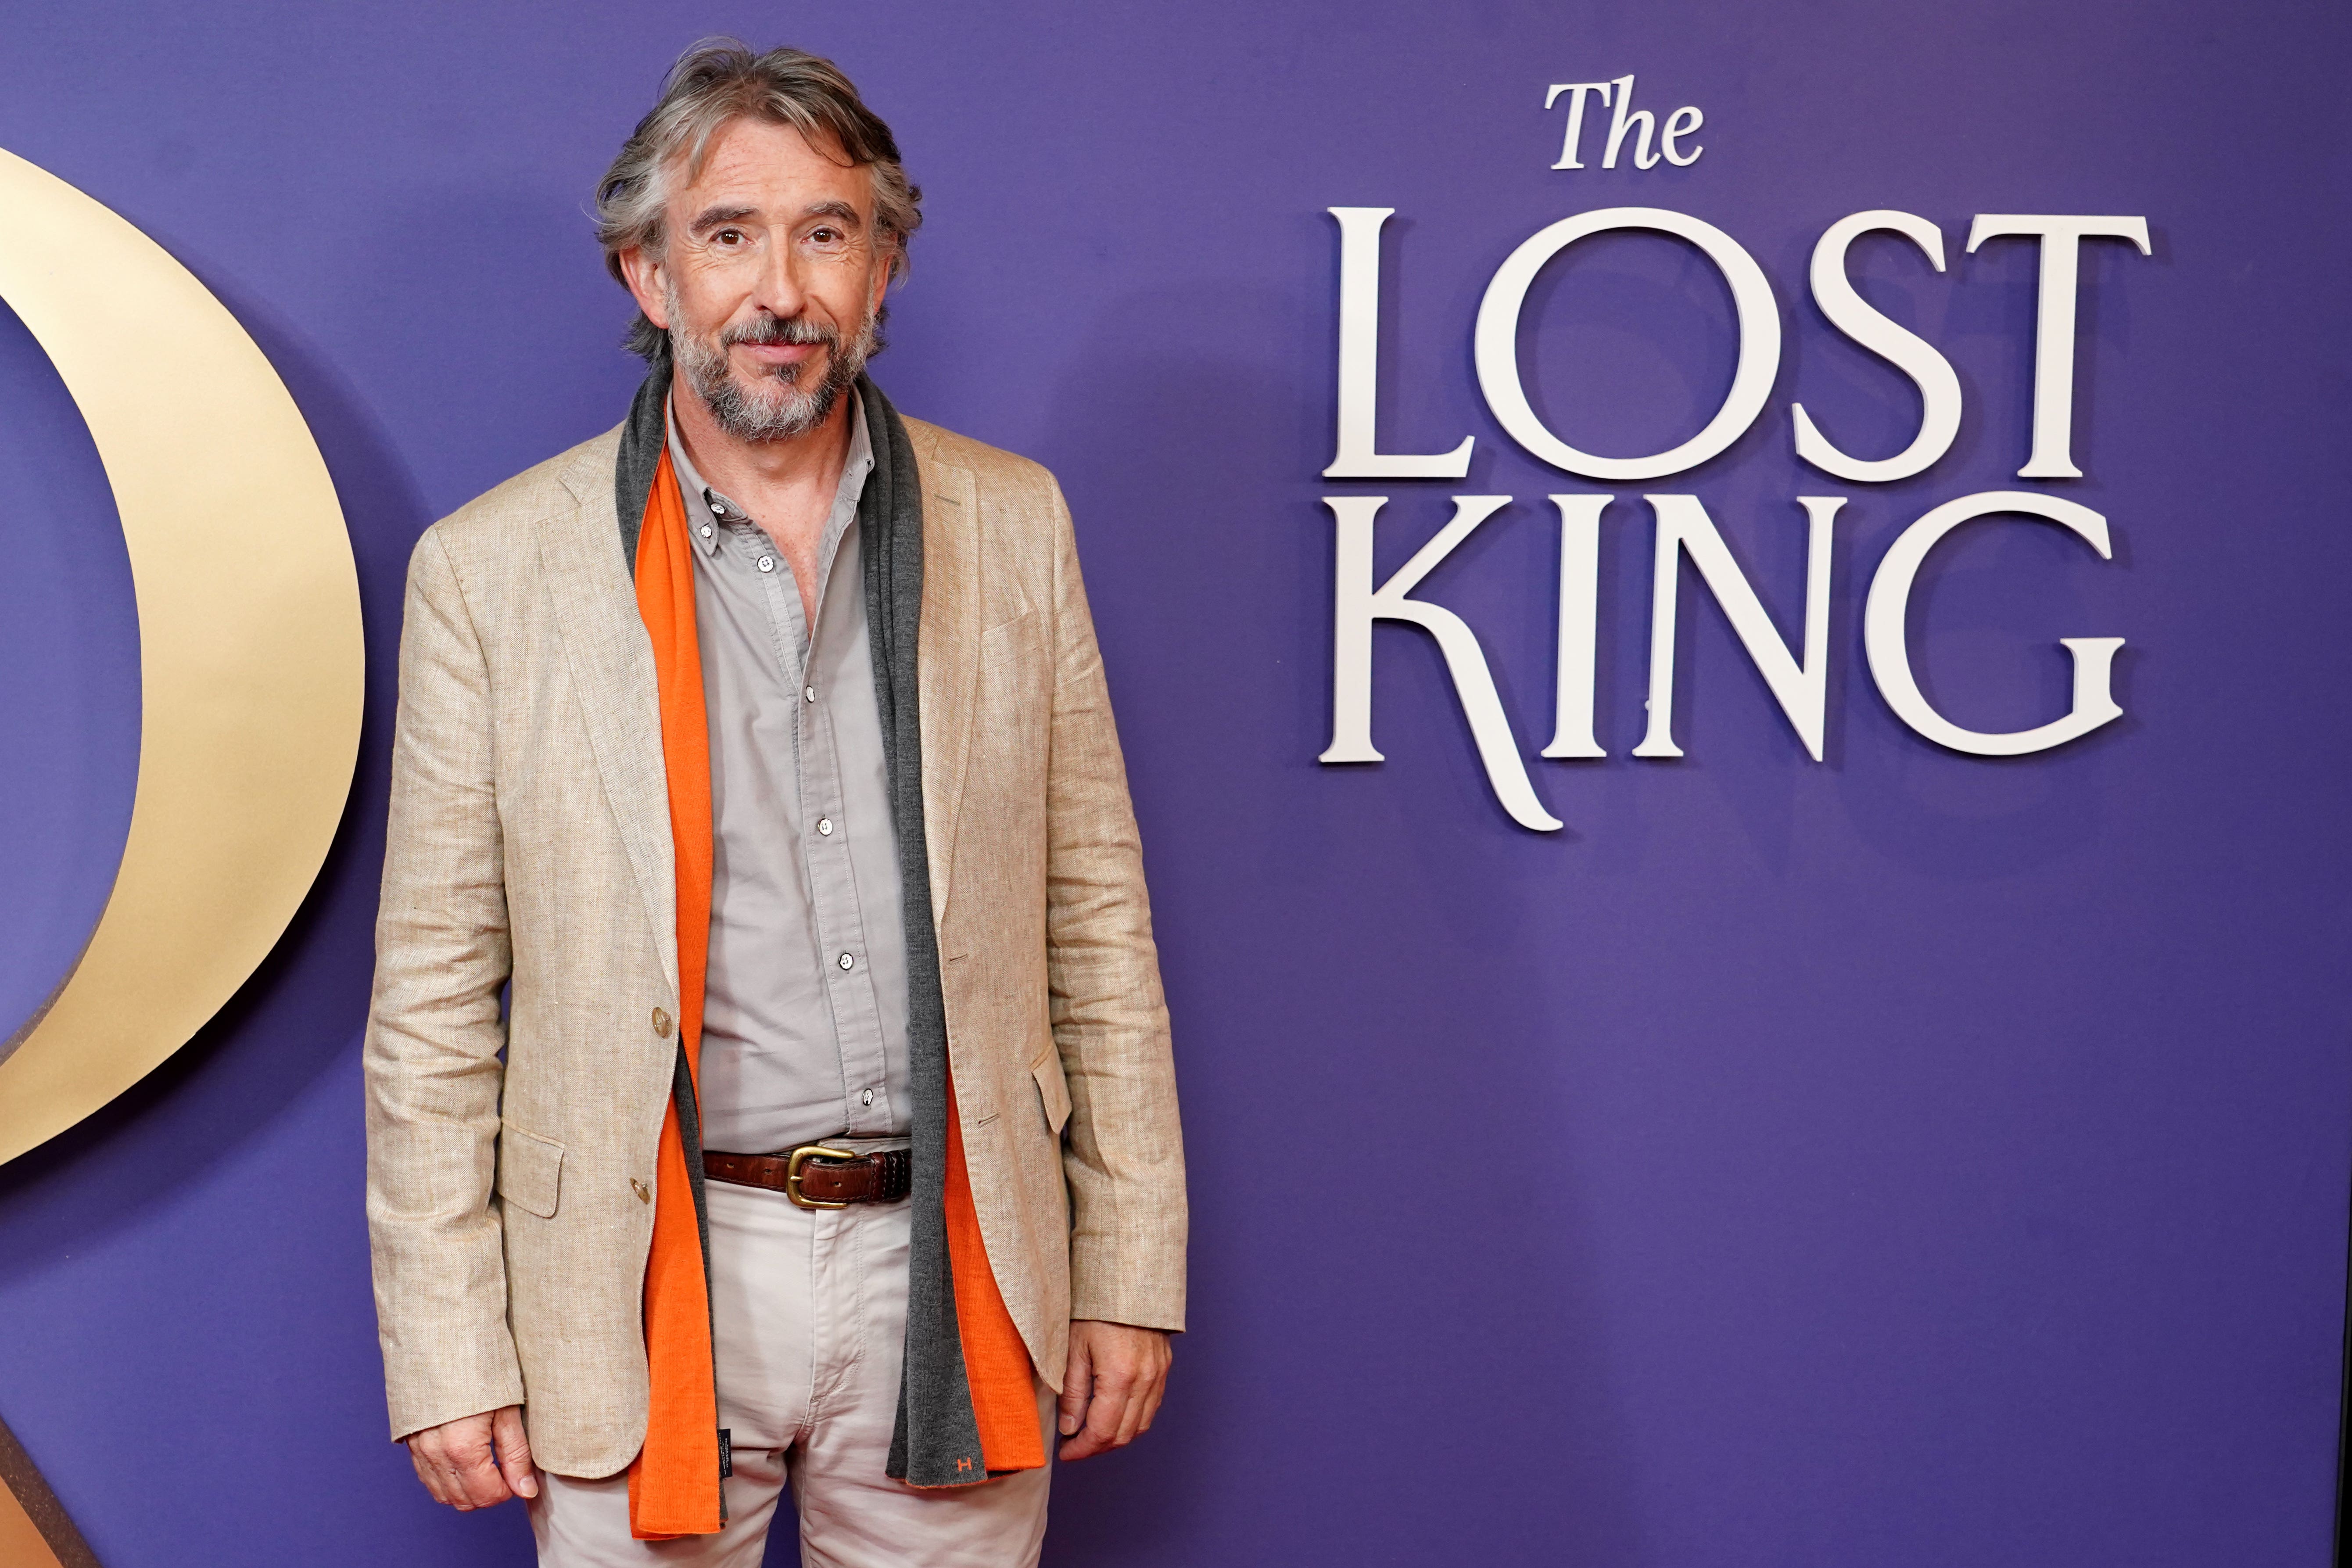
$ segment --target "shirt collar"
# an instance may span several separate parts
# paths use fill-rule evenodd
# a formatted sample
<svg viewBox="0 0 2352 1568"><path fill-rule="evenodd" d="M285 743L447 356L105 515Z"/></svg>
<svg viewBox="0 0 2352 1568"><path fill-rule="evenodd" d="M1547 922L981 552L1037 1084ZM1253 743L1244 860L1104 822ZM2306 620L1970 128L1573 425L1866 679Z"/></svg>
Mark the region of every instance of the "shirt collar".
<svg viewBox="0 0 2352 1568"><path fill-rule="evenodd" d="M667 412L668 451L688 517L688 529L707 554L717 555L723 540L713 521L752 522L750 514L727 497L708 486L687 453L675 414L673 388ZM849 413L851 440L835 503L837 510L841 495L858 495L874 464L871 437L863 414L861 393L853 385Z"/></svg>

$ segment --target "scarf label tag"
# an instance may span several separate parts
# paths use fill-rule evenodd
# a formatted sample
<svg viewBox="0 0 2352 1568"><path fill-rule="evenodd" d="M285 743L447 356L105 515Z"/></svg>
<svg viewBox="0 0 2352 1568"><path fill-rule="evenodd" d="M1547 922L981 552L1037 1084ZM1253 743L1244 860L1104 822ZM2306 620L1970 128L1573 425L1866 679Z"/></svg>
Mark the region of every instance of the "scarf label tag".
<svg viewBox="0 0 2352 1568"><path fill-rule="evenodd" d="M732 1474L731 1457L731 1429L720 1428L718 1432L719 1472L721 1479L730 1479Z"/></svg>

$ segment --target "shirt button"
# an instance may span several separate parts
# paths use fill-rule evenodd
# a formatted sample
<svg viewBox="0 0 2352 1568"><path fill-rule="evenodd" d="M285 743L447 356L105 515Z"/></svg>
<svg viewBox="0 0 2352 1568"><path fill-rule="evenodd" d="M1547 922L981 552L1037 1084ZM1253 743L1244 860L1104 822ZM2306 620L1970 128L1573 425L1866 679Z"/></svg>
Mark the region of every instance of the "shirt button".
<svg viewBox="0 0 2352 1568"><path fill-rule="evenodd" d="M640 1180L632 1178L630 1182L631 1188L641 1203L651 1203L651 1194L646 1184Z"/></svg>
<svg viewBox="0 0 2352 1568"><path fill-rule="evenodd" d="M816 699L816 693L814 686L804 687L803 696L807 702L814 703Z"/></svg>
<svg viewBox="0 0 2352 1568"><path fill-rule="evenodd" d="M853 955L847 952L842 952L837 961L840 968L845 971L849 971L854 968L855 961Z"/></svg>
<svg viewBox="0 0 2352 1568"><path fill-rule="evenodd" d="M709 500L708 504L711 512L717 515L724 515L725 508L723 503L716 500Z"/></svg>
<svg viewBox="0 0 2352 1568"><path fill-rule="evenodd" d="M875 1099L874 1091L869 1089L863 1091L860 1098L863 1105L871 1106Z"/></svg>
<svg viewBox="0 0 2352 1568"><path fill-rule="evenodd" d="M775 565L775 559L772 556L762 556L757 562L758 569L763 573L772 573Z"/></svg>
<svg viewBox="0 0 2352 1568"><path fill-rule="evenodd" d="M821 817L816 825L817 830L821 836L830 836L834 830L834 826L829 817Z"/></svg>
<svg viewBox="0 0 2352 1568"><path fill-rule="evenodd" d="M701 537L708 539L711 537L714 530L708 523L700 526L699 532Z"/></svg>
<svg viewBox="0 0 2352 1568"><path fill-rule="evenodd" d="M653 1029L657 1037L667 1038L671 1033L672 1019L664 1008L656 1007L652 1010L651 1020Z"/></svg>

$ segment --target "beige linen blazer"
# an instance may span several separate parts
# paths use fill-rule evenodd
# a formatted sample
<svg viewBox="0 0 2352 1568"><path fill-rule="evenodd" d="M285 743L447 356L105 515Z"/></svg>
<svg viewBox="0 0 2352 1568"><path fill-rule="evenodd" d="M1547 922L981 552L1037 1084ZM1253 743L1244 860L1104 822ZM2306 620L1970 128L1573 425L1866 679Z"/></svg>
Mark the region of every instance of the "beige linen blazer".
<svg viewBox="0 0 2352 1568"><path fill-rule="evenodd" d="M375 988L366 1044L368 1201L374 1285L394 1436L521 1402L537 1461L559 1474L600 1477L625 1468L642 1444L648 1397L641 1310L659 1132L670 1098L678 1013L673 854L652 655L621 549L614 494L618 428L511 479L425 531L409 568ZM1066 509L1053 476L1034 463L908 419L922 484L925 568L919 664L926 827L950 1058L978 1215L1000 1289L1041 1376L1059 1388L1073 1317L1181 1330L1188 1211L1169 1035L1132 810Z"/></svg>

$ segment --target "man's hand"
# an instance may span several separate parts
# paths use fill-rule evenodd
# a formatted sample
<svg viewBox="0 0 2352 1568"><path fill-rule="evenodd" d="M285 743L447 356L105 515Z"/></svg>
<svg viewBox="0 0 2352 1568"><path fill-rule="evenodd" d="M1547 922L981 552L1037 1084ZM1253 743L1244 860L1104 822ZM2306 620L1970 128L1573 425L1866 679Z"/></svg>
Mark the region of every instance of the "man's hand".
<svg viewBox="0 0 2352 1568"><path fill-rule="evenodd" d="M472 1415L415 1433L405 1439L418 1476L436 1500L463 1511L493 1506L514 1497L535 1498L540 1490L519 1405L509 1405L496 1411Z"/></svg>
<svg viewBox="0 0 2352 1568"><path fill-rule="evenodd" d="M1150 1426L1161 1401L1172 1352L1166 1332L1099 1321L1080 1320L1071 1322L1067 1363L1059 1407L1059 1431L1065 1438L1057 1457L1066 1461L1081 1459L1127 1445Z"/></svg>

